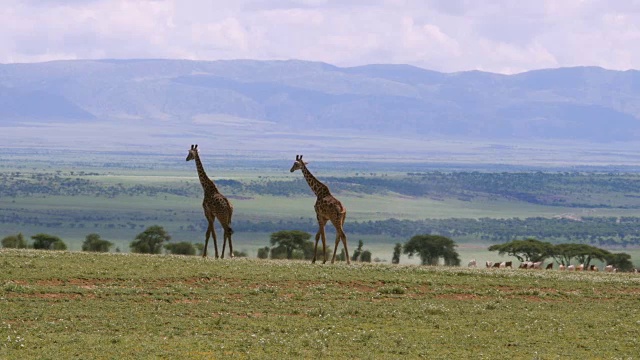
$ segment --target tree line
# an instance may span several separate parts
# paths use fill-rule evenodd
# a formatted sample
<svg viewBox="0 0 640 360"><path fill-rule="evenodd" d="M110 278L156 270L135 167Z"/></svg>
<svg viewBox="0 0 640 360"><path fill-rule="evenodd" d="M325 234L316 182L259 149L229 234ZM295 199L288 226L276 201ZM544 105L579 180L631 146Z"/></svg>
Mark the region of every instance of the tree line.
<svg viewBox="0 0 640 360"><path fill-rule="evenodd" d="M507 255L515 257L522 262L541 262L552 257L556 263L568 266L574 261L588 267L593 260L598 260L614 266L622 271L630 271L634 268L628 253L614 253L591 245L570 243L554 244L529 238L489 246L488 251L497 251L499 255ZM420 257L422 265L436 266L442 261L445 266L459 266L461 261L456 249L457 245L455 241L445 236L428 234L412 236L406 243L396 243L393 249L392 264L399 264L401 252L410 258L416 255ZM316 250L314 242L310 241L312 234L298 230L281 230L270 234L270 245L259 249L257 257L261 259L312 259ZM183 241L170 243L171 237L164 228L154 224L138 234L130 244L131 251L135 253L160 254L163 249L170 254L190 255L203 254L203 245ZM7 236L0 241L4 248L30 248L48 250L66 250L67 246L59 237L43 233L32 236L33 244L28 244L22 233ZM90 233L82 244L82 251L99 252L109 252L114 243L101 239L100 234ZM371 262L372 253L364 248L363 240L359 240L357 248L353 252L351 261ZM342 261L346 260L344 250L337 256L337 260ZM327 257L331 257L332 247L330 241L327 247ZM246 253L234 251L236 257L247 257ZM319 251L322 260L322 246L319 242Z"/></svg>
<svg viewBox="0 0 640 360"><path fill-rule="evenodd" d="M385 175L330 177L323 178L335 193L345 192L371 194L398 194L406 196L456 199L463 201L503 199L550 206L636 209L640 208L640 174L620 173L548 172L446 172L434 171L390 176ZM201 189L197 182L189 181L150 185L134 184L113 184L99 182L95 173L81 173L8 172L0 174L0 197L34 196L94 196L110 198L118 196L152 196L171 195L189 197L200 197ZM217 179L216 183L224 193L234 196L269 195L286 197L308 195L308 187L303 179L282 180L263 177L252 180Z"/></svg>
<svg viewBox="0 0 640 360"><path fill-rule="evenodd" d="M508 241L518 238L534 238L557 239L561 241L582 242L602 246L623 246L640 245L640 217L583 217L579 219L531 217L522 219L518 218L497 219L493 218L462 218L407 220L391 219L371 221L354 221L346 223L345 227L351 234L374 235L384 235L393 238L405 238L417 233L437 234L457 239L465 238L487 242L501 242ZM259 221L239 220L235 221L237 228L252 232L273 232L283 227L296 228L306 231L315 231L317 224L311 219L304 219L273 221Z"/></svg>

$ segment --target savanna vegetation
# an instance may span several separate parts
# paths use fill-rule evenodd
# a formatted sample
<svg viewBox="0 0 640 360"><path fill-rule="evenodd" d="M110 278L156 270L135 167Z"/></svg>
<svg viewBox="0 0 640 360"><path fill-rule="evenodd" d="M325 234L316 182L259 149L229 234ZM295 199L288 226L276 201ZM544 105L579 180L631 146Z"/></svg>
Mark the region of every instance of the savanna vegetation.
<svg viewBox="0 0 640 360"><path fill-rule="evenodd" d="M576 272L469 269L464 267L399 266L357 263L347 266L339 263L329 266L289 260L206 259L190 256L91 253L3 249L0 256L0 359L48 358L329 358L558 358L634 358L640 346L640 310L637 305L640 277L633 274Z"/></svg>
<svg viewBox="0 0 640 360"><path fill-rule="evenodd" d="M632 173L536 172L525 173L447 172L435 171L403 174L365 173L344 177L328 176L324 179L336 194L355 204L354 215L348 217L348 232L352 234L373 235L405 238L421 233L440 234L460 241L500 242L529 237L559 241L579 242L600 246L640 246L640 175ZM0 198L4 199L0 214L0 226L19 225L24 228L82 230L106 232L139 231L155 223L161 223L173 232L194 235L207 229L200 215L197 201L202 195L200 184L186 173L183 178L142 177L133 181L125 176L111 178L100 172L68 170L51 172L31 171L0 172ZM297 204L291 209L287 203L298 204L296 199L311 195L303 179L278 176L256 176L233 179L215 179L218 185L234 202L249 205L245 212L236 212L234 227L244 232L276 232L287 228L310 232L316 232L315 220L309 211L302 218ZM403 198L407 207L416 201L425 201L423 210L417 209L406 219L402 211L384 218L377 214L369 199L389 199L378 204L384 212L387 207L401 209ZM489 208L499 206L506 210L502 216L461 218L465 207L481 207L483 203ZM544 216L518 216L518 210L508 211L517 204L527 207L538 207L549 213ZM429 209L439 206L438 202L462 209L457 213L447 209L448 217L430 217ZM620 214L615 216L593 216L596 211ZM277 217L267 210L274 205L280 209ZM416 219L418 211L427 211L424 217ZM64 207L54 207L56 203L63 203Z"/></svg>

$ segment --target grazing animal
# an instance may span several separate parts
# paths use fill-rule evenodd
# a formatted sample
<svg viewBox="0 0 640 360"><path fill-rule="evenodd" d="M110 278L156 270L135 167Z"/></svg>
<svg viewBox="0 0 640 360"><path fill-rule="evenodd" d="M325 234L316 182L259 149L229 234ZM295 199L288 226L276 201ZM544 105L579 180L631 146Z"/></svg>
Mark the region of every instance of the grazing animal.
<svg viewBox="0 0 640 360"><path fill-rule="evenodd" d="M595 272L599 271L598 267L592 264L592 265L589 266L589 271L597 271Z"/></svg>
<svg viewBox="0 0 640 360"><path fill-rule="evenodd" d="M509 268L513 269L512 265L512 261L508 261L506 262L505 263L505 268Z"/></svg>
<svg viewBox="0 0 640 360"><path fill-rule="evenodd" d="M576 271L584 271L584 264L580 264L576 269Z"/></svg>
<svg viewBox="0 0 640 360"><path fill-rule="evenodd" d="M501 262L500 264L499 262L499 268L504 268L506 267L506 263L505 262Z"/></svg>
<svg viewBox="0 0 640 360"><path fill-rule="evenodd" d="M565 270L566 266L565 268L565 265L561 264L559 266L559 270L561 271Z"/></svg>
<svg viewBox="0 0 640 360"><path fill-rule="evenodd" d="M534 262L533 265L533 269L541 269L542 267L542 262Z"/></svg>
<svg viewBox="0 0 640 360"><path fill-rule="evenodd" d="M492 261L486 261L485 266L486 264L486 268L492 268L494 264Z"/></svg>
<svg viewBox="0 0 640 360"><path fill-rule="evenodd" d="M474 259L470 261L469 260L468 267L475 267L477 266L476 261L476 259Z"/></svg>
<svg viewBox="0 0 640 360"><path fill-rule="evenodd" d="M545 270L552 270L553 268L553 263L549 263L546 267Z"/></svg>
<svg viewBox="0 0 640 360"><path fill-rule="evenodd" d="M519 265L519 269L527 269L528 267L529 262L523 262Z"/></svg>
<svg viewBox="0 0 640 360"><path fill-rule="evenodd" d="M210 235L212 235L215 249L215 258L218 258L218 252L216 235L214 227L214 220L217 218L224 230L223 238L222 257L224 259L225 246L228 239L230 257L234 257L233 253L231 236L234 232L230 226L233 211L233 207L227 198L221 194L212 180L207 175L204 169L198 153L198 145L192 145L185 161L195 160L197 170L200 181L204 191L203 207L208 226L206 231L205 242L203 253L203 257L207 257L207 248Z"/></svg>
<svg viewBox="0 0 640 360"><path fill-rule="evenodd" d="M339 200L332 195L328 187L317 179L306 167L307 163L302 160L302 155L297 155L295 161L290 170L290 172L301 170L306 181L311 189L317 197L314 207L316 214L319 229L315 237L315 242L314 255L312 263L315 263L319 238L323 239L322 240L324 258L323 263L327 262L326 249L325 224L329 221L333 224L336 230L336 237L334 251L331 263L334 263L338 246L341 240L344 247L347 263L350 264L349 254L347 247L347 238L343 228L346 217L346 209Z"/></svg>
<svg viewBox="0 0 640 360"><path fill-rule="evenodd" d="M608 265L604 267L604 271L607 272L613 272L614 268L613 269L613 265Z"/></svg>
<svg viewBox="0 0 640 360"><path fill-rule="evenodd" d="M575 265L569 265L568 267L567 265L567 270L570 271L575 271Z"/></svg>

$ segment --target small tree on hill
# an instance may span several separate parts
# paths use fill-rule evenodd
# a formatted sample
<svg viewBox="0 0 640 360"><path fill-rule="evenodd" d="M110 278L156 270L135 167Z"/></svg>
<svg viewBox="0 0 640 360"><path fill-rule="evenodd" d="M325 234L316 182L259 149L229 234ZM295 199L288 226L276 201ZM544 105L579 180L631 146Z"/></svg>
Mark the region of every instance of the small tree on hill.
<svg viewBox="0 0 640 360"><path fill-rule="evenodd" d="M402 245L401 243L397 243L394 248L392 258L392 264L399 264L402 250Z"/></svg>
<svg viewBox="0 0 640 360"><path fill-rule="evenodd" d="M149 227L136 236L135 240L130 243L131 252L137 253L158 254L161 252L164 242L170 240L171 238L161 226L155 225Z"/></svg>
<svg viewBox="0 0 640 360"><path fill-rule="evenodd" d="M109 241L101 239L100 234L93 233L86 236L85 240L82 245L82 251L95 252L108 252L113 245L113 243Z"/></svg>
<svg viewBox="0 0 640 360"><path fill-rule="evenodd" d="M33 245L33 249L54 250L66 250L67 248L66 244L57 236L41 233L30 237L34 240Z"/></svg>
<svg viewBox="0 0 640 360"><path fill-rule="evenodd" d="M28 247L27 243L22 233L19 233L15 235L9 235L2 239L1 243L3 248L15 248L19 249Z"/></svg>
<svg viewBox="0 0 640 360"><path fill-rule="evenodd" d="M359 261L359 259L362 253L363 249L363 241L359 239L358 246L353 252L351 260L354 261Z"/></svg>
<svg viewBox="0 0 640 360"><path fill-rule="evenodd" d="M284 251L286 259L292 259L294 250L298 250L305 251L305 244L310 243L311 234L297 230L289 230L285 231L283 230L271 234L270 239L271 246L275 246L282 249L276 252ZM272 258L274 258L274 249L272 249Z"/></svg>
<svg viewBox="0 0 640 360"><path fill-rule="evenodd" d="M404 244L404 253L411 257L415 254L419 255L423 265L437 265L440 257L444 259L445 265L458 266L460 263L459 255L455 249L456 245L454 241L446 237L438 235L416 235Z"/></svg>

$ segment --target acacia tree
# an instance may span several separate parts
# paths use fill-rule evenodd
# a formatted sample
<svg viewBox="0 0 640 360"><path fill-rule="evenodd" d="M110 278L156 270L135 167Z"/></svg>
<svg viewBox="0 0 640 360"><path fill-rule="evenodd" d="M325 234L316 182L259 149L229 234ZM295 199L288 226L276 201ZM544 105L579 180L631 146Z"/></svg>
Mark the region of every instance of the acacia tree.
<svg viewBox="0 0 640 360"><path fill-rule="evenodd" d="M626 253L613 253L606 256L606 261L607 265L611 265L618 269L622 271L631 271L633 268L633 264L631 261L631 256Z"/></svg>
<svg viewBox="0 0 640 360"><path fill-rule="evenodd" d="M22 233L19 233L15 235L9 235L2 239L1 243L3 248L27 248L27 243Z"/></svg>
<svg viewBox="0 0 640 360"><path fill-rule="evenodd" d="M164 242L170 240L171 238L162 227L158 225L154 225L149 227L136 236L135 240L130 243L131 252L138 253L158 254L161 252Z"/></svg>
<svg viewBox="0 0 640 360"><path fill-rule="evenodd" d="M66 244L57 236L41 233L30 237L34 240L33 245L33 249L56 250L66 250L67 248Z"/></svg>
<svg viewBox="0 0 640 360"><path fill-rule="evenodd" d="M305 248L308 248L310 242L311 234L297 230L282 230L271 234L270 239L271 245L277 247L272 250L272 257L273 259L275 254L285 254L286 259L292 259L294 250L299 250L305 253Z"/></svg>
<svg viewBox="0 0 640 360"><path fill-rule="evenodd" d="M487 249L490 251L498 251L499 256L500 255L508 254L507 255L515 257L522 262L528 261L535 262L542 261L551 255L553 246L550 242L544 242L531 238L523 240L515 240L505 243L492 245Z"/></svg>
<svg viewBox="0 0 640 360"><path fill-rule="evenodd" d="M459 255L455 249L456 245L454 241L446 237L438 235L416 235L404 244L404 253L411 257L415 254L419 255L421 259L422 265L437 265L440 257L443 257L445 265L452 266L456 266L460 265L460 260Z"/></svg>
<svg viewBox="0 0 640 360"><path fill-rule="evenodd" d="M576 258L576 259L579 264L583 264L587 267L589 266L592 259L597 259L604 262L611 253L606 250L585 244L570 244L559 244L552 247L551 256L555 259L557 263L567 266L571 264L572 259Z"/></svg>
<svg viewBox="0 0 640 360"><path fill-rule="evenodd" d="M100 235L95 233L90 233L92 234L87 235L82 245L82 251L97 252L108 252L113 245L113 243L109 241L101 239Z"/></svg>

